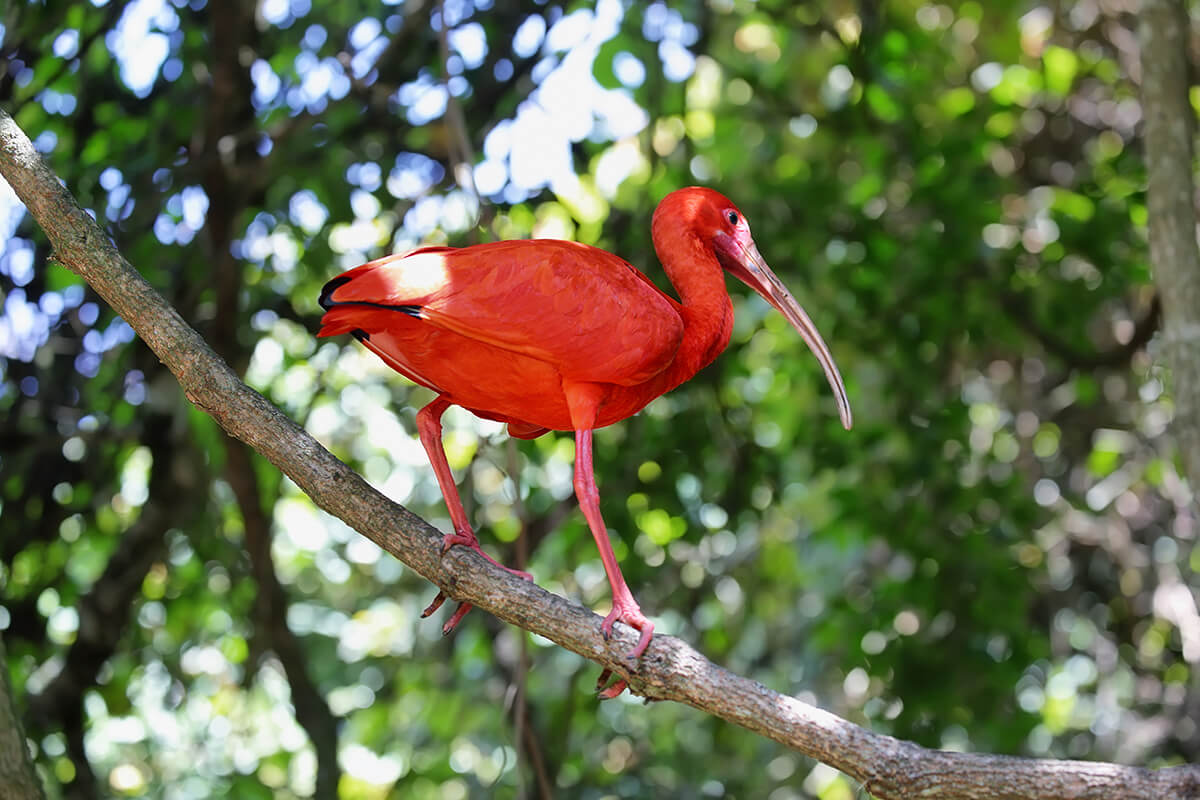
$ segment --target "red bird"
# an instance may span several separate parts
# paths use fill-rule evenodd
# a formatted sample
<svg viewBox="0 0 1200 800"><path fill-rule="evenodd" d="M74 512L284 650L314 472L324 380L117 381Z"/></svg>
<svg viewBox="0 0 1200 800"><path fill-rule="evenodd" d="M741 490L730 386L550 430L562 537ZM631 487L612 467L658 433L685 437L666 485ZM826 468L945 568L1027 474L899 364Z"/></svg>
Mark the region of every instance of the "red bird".
<svg viewBox="0 0 1200 800"><path fill-rule="evenodd" d="M418 430L448 507L455 533L445 536L443 552L456 544L470 547L486 558L465 514L442 446L440 417L450 405L460 405L482 418L505 422L512 437L534 438L554 429L576 433L574 490L600 552L613 594L612 609L601 625L606 638L617 620L642 632L631 658L638 658L649 645L654 627L636 603L619 569L600 510L592 463L593 430L634 415L652 400L691 378L725 348L730 338L734 311L725 287L724 270L742 280L787 317L817 357L834 392L843 426L851 427L851 413L844 385L831 354L810 319L766 264L753 241L746 218L727 198L709 188L691 187L670 193L657 207L651 224L654 247L681 301L674 300L630 264L612 254L584 244L557 240L514 240L458 248L428 247L366 263L327 282L319 299L325 311L319 337L350 333L394 369L438 395L417 414ZM443 629L449 632L471 606L463 603ZM425 614L432 613L445 598L441 593Z"/></svg>

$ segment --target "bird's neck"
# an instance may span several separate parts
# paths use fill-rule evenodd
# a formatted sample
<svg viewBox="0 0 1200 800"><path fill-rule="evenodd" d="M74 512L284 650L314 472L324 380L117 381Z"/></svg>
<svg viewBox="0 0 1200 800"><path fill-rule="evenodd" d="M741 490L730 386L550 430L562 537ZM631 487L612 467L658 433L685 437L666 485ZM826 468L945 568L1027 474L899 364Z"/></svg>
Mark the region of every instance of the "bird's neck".
<svg viewBox="0 0 1200 800"><path fill-rule="evenodd" d="M681 301L680 311L684 324L684 333L675 359L663 376L670 389L689 379L715 359L729 343L733 322L733 308L725 283L724 271L712 249L703 245L699 238L685 231L656 237L656 248L665 270Z"/></svg>

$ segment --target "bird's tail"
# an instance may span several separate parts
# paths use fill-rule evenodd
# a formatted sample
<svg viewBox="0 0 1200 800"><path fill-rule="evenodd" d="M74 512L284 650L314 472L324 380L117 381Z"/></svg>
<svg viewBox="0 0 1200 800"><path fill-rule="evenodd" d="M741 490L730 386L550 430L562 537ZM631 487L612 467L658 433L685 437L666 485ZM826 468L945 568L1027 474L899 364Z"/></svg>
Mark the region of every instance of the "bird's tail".
<svg viewBox="0 0 1200 800"><path fill-rule="evenodd" d="M323 337L352 333L356 330L371 330L370 319L398 312L420 318L420 305L399 302L389 279L388 265L395 261L397 257L389 257L354 268L330 280L323 288L318 302L325 311L317 336Z"/></svg>
<svg viewBox="0 0 1200 800"><path fill-rule="evenodd" d="M355 313L355 307L342 304L332 298L337 289L353 279L353 273L355 269L329 280L322 289L319 299L320 306L325 310L317 337L327 337L347 333L359 327L354 321Z"/></svg>

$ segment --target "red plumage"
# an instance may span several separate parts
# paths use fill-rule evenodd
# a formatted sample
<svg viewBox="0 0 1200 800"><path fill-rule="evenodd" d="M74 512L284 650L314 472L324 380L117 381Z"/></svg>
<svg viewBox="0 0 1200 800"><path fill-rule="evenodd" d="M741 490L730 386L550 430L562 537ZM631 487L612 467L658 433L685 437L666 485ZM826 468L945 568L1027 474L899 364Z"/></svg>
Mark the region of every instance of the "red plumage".
<svg viewBox="0 0 1200 800"><path fill-rule="evenodd" d="M511 435L530 439L551 429L576 431L576 492L595 538L613 589L613 609L602 626L607 635L615 621L624 621L643 632L633 656L642 654L654 628L641 612L621 576L600 515L591 462L591 431L635 414L656 397L694 375L727 345L732 326L732 305L723 283L725 269L748 284L788 317L819 358L837 398L844 425L851 425L848 401L833 359L807 316L761 259L741 212L716 191L693 187L669 194L655 211L652 232L657 253L681 299L676 301L623 259L594 247L560 240L505 241L463 248L429 247L367 263L329 281L321 295L324 316L319 336L351 333L399 373L439 394L418 416L419 428L454 522L455 534L447 536L446 547L461 543L483 553L463 511L440 441L440 415L453 403L481 417L508 423ZM462 607L445 627L452 628L466 611Z"/></svg>

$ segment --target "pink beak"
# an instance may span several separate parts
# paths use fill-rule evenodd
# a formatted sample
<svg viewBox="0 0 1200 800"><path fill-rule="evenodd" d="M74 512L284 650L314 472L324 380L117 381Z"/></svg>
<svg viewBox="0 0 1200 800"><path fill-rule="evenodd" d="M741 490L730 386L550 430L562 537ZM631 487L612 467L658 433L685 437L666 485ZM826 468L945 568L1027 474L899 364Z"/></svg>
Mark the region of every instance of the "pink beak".
<svg viewBox="0 0 1200 800"><path fill-rule="evenodd" d="M845 386L833 356L808 315L769 267L752 241L744 243L729 236L722 236L718 243L728 258L723 260L727 269L760 295L784 315L804 340L821 365L830 386L835 396L841 421L846 430L852 427L852 415Z"/></svg>

